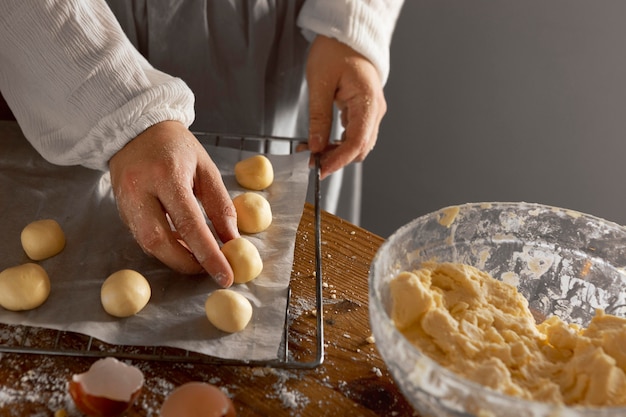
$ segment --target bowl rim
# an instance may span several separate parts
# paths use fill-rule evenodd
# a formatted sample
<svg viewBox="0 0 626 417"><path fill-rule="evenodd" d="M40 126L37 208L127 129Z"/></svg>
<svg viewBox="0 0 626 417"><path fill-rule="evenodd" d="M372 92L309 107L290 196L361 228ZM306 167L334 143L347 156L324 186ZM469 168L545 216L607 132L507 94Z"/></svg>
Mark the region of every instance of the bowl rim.
<svg viewBox="0 0 626 417"><path fill-rule="evenodd" d="M416 347L398 330L382 304L382 300L374 284L376 265L385 252L391 245L393 240L404 233L418 223L435 216L447 210L458 208L459 212L463 209L500 206L513 208L523 206L553 211L558 210L567 213L572 213L596 222L600 222L609 227L621 230L626 236L626 226L605 219L594 215L566 208L537 203L502 201L494 202L473 202L454 205L449 205L417 217L402 225L386 238L377 251L371 262L368 277L370 320L373 320L372 305L376 307L377 312L391 325L391 332L404 340L411 350L420 355L421 359L433 369L458 383L465 385L472 389L483 391L496 398L507 403L514 402L522 406L542 407L539 411L554 412L559 410L564 411L572 411L583 413L587 416L592 417L596 416L611 417L626 415L626 406L591 406L571 405L530 400L507 394L470 380L443 366Z"/></svg>

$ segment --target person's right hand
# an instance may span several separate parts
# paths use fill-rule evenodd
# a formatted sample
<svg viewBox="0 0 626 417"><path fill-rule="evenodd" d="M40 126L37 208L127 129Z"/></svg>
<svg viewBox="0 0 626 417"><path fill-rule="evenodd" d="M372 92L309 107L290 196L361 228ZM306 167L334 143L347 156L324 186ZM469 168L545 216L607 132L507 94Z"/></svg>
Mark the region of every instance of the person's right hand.
<svg viewBox="0 0 626 417"><path fill-rule="evenodd" d="M141 248L147 253L154 256L176 271L188 274L196 274L205 270L223 287L229 287L233 281L233 271L221 250L205 219L198 201L199 200L221 241L226 242L238 236L236 212L218 169L197 139L185 126L178 122L166 121L152 126L131 141L111 158L109 165L113 190L121 217L129 228ZM176 230L173 232L167 219L168 215Z"/></svg>

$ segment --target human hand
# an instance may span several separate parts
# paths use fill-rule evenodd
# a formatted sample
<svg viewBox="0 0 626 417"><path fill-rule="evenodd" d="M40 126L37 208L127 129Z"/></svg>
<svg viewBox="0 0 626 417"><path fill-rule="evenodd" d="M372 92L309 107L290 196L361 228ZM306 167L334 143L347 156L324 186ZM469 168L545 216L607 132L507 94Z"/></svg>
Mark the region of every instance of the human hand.
<svg viewBox="0 0 626 417"><path fill-rule="evenodd" d="M157 258L173 269L182 273L193 274L206 271L223 287L229 287L233 281L233 271L223 254L204 217L198 199L213 224L218 237L224 242L239 236L236 219L236 212L218 169L202 146L188 129L178 122L166 121L152 126L131 141L113 156L109 162L113 190L121 217L143 250ZM168 215L176 230L172 231L168 221Z"/></svg>
<svg viewBox="0 0 626 417"><path fill-rule="evenodd" d="M350 163L363 161L376 143L380 123L387 109L381 78L377 70L369 60L348 46L334 39L319 35L313 42L307 59L306 72L309 94L309 137L308 148L313 153L320 153L321 179ZM330 136L333 117L333 104L336 104L341 113L341 122L344 129L340 143L330 143Z"/></svg>

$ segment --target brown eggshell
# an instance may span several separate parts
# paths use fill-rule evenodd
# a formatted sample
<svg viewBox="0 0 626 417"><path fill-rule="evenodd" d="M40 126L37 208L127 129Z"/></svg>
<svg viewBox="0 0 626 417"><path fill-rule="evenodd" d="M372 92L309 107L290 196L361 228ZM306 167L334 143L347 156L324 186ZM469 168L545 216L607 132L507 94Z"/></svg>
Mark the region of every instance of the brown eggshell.
<svg viewBox="0 0 626 417"><path fill-rule="evenodd" d="M236 417L236 412L233 403L218 387L204 382L188 382L174 389L167 397L163 403L160 412L160 417Z"/></svg>
<svg viewBox="0 0 626 417"><path fill-rule="evenodd" d="M105 358L95 362L86 373L73 375L69 383L69 392L77 408L86 415L94 417L118 417L131 407L141 392L144 380L143 375L139 369L121 362L113 358Z"/></svg>

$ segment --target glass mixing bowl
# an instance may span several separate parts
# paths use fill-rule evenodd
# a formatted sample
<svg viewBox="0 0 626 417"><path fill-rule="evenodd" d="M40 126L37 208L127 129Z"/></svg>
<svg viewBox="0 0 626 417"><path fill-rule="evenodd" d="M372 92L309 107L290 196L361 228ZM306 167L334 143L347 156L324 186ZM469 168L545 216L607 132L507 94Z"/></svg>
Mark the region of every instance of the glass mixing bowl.
<svg viewBox="0 0 626 417"><path fill-rule="evenodd" d="M413 346L395 327L390 317L389 282L401 271L416 269L422 261L456 262L470 264L497 278L514 284L528 300L530 309L539 321L550 315L557 315L565 321L586 326L597 308L602 308L609 314L626 317L626 227L571 210L536 204L493 202L451 206L415 219L399 229L383 243L372 262L369 278L369 304L371 325L377 347L401 391L422 416L465 416L488 417L494 416L549 417L609 417L626 416L626 407L569 407L530 401L502 394L465 379L440 366Z"/></svg>

